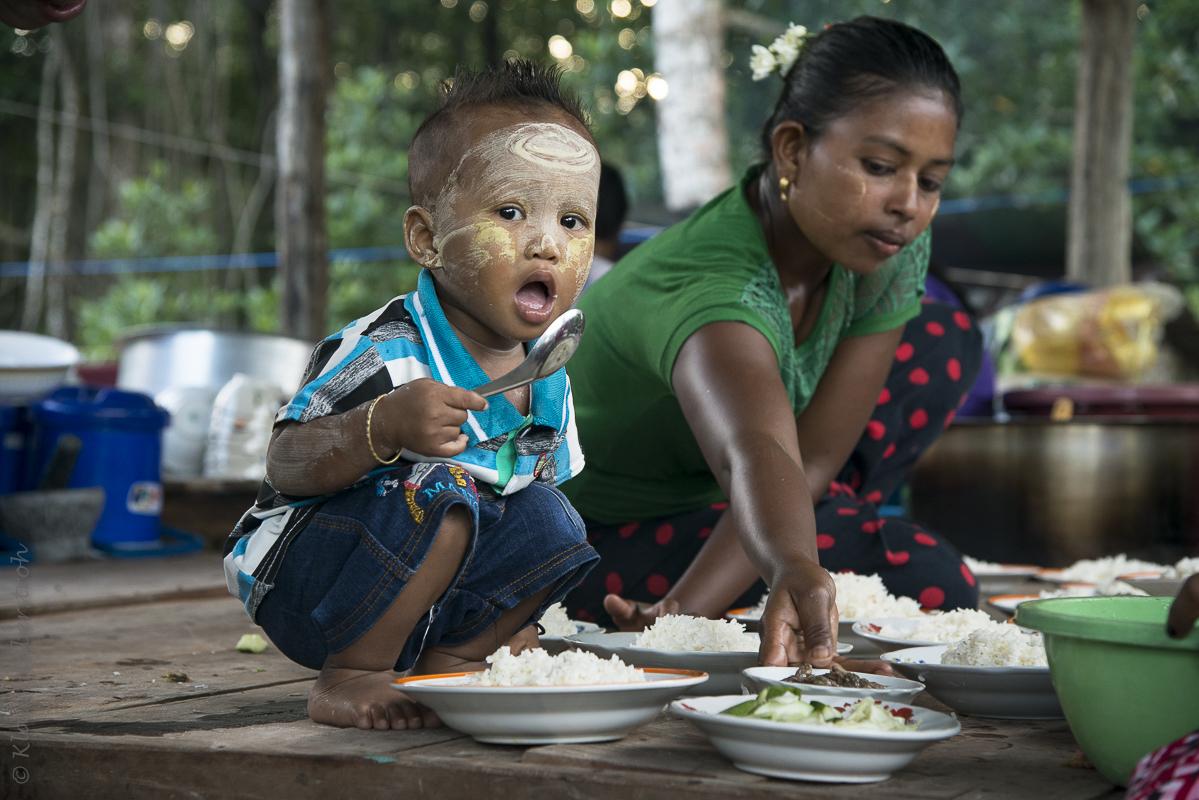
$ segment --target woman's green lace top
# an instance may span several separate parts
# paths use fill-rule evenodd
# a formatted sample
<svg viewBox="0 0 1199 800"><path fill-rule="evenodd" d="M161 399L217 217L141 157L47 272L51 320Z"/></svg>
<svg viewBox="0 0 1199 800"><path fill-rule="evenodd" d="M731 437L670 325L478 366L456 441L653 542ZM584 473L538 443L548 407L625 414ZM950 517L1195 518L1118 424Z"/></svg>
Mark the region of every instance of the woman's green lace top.
<svg viewBox="0 0 1199 800"><path fill-rule="evenodd" d="M930 235L927 230L874 273L862 276L834 264L830 273L828 290L816 325L803 344L795 346L791 317L776 268L770 260L765 261L743 290L740 302L766 319L777 337L781 376L788 392L794 412L798 415L807 405L841 338L878 332L896 327L894 314L901 314L922 297L929 255Z"/></svg>

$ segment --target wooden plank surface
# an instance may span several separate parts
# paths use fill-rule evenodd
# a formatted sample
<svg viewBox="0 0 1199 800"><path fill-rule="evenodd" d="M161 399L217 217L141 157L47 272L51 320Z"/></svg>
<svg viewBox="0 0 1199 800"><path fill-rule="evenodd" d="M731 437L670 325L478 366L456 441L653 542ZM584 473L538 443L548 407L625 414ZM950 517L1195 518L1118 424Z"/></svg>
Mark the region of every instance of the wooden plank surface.
<svg viewBox="0 0 1199 800"><path fill-rule="evenodd" d="M874 788L779 781L738 771L709 745L701 731L667 712L617 743L522 748L480 744L447 728L382 732L334 729L309 722L305 703L314 673L291 663L274 648L255 656L233 649L240 634L256 630L235 598L225 597L80 610L0 622L0 642L27 635L29 644L15 656L10 645L0 657L0 678L0 729L27 748L27 760L17 764L10 751L0 760L0 798L177 798L285 797L290 798L611 798L617 800L692 798L801 798L819 800L857 797L1009 799L1048 796L1077 800L1120 796L1095 771L1065 766L1077 748L1064 722L1020 723L963 718L963 735L930 747L910 767ZM175 684L160 676L187 673L190 682ZM14 779L16 765L28 770L25 784Z"/></svg>
<svg viewBox="0 0 1199 800"><path fill-rule="evenodd" d="M75 609L149 602L171 598L228 596L219 552L207 551L178 557L158 559L109 560L55 564L30 564L23 575L14 566L0 569L0 620L17 617L18 601L24 613L38 615Z"/></svg>

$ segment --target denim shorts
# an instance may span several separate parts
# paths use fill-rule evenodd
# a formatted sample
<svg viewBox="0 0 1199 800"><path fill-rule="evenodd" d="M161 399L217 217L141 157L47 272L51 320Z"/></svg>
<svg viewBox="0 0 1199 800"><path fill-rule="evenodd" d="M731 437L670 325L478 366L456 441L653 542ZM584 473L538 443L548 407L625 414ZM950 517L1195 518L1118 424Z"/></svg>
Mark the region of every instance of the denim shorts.
<svg viewBox="0 0 1199 800"><path fill-rule="evenodd" d="M571 591L600 559L587 542L583 523L560 490L538 481L509 496L497 496L489 487L479 491L470 475L459 466L444 464L410 464L372 477L329 498L289 545L273 584L259 606L257 620L280 650L294 662L319 670L328 654L346 649L376 623L421 565L448 509L460 505L467 509L474 521L474 535L457 576L442 597L426 612L404 645L394 669L410 670L425 646L458 646L479 636L504 611L551 586L551 591L528 624Z"/></svg>

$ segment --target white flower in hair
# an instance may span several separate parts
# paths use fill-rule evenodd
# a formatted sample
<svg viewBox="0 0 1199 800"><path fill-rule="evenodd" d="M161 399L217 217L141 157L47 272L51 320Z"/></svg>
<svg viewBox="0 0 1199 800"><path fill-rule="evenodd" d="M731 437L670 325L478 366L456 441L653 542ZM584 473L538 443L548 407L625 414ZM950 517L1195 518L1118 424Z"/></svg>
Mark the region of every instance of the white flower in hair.
<svg viewBox="0 0 1199 800"><path fill-rule="evenodd" d="M775 56L765 47L761 45L753 45L749 64L752 70L752 80L757 81L762 80L772 73L776 67L776 63Z"/></svg>
<svg viewBox="0 0 1199 800"><path fill-rule="evenodd" d="M785 75L798 57L808 33L805 26L790 24L784 33L780 36L767 48L756 44L752 49L753 54L750 60L750 65L753 70L753 81L761 80L777 69L780 75Z"/></svg>

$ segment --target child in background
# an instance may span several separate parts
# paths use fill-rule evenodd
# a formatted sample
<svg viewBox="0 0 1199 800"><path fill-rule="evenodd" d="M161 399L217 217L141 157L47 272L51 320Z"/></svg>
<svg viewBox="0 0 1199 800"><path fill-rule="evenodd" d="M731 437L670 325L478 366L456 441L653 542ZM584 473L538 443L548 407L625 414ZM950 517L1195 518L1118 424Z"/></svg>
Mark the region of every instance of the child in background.
<svg viewBox="0 0 1199 800"><path fill-rule="evenodd" d="M628 202L621 173L615 167L602 163L601 171L595 229L595 249L590 273L584 288L584 292L611 269L620 256L619 247L619 236L628 208Z"/></svg>
<svg viewBox="0 0 1199 800"><path fill-rule="evenodd" d="M566 370L488 401L471 390L521 364L526 345L571 306L585 283L591 258L600 160L577 101L561 90L558 69L517 60L477 74L461 68L415 136L408 157L413 205L403 219L406 248L422 266L417 288L318 344L299 392L277 415L262 493L229 537L224 563L229 587L286 656L320 672L307 704L313 721L344 727L387 729L437 724L437 717L389 686L397 670L423 674L481 668L483 659L505 644L515 653L538 643L532 624L592 568L599 558L585 540L583 523L556 487L583 468Z"/></svg>

